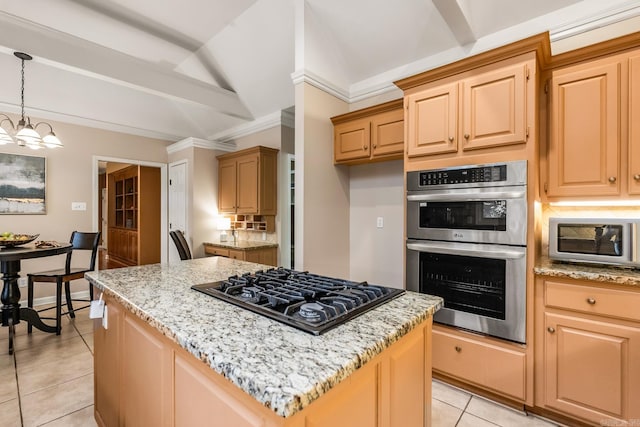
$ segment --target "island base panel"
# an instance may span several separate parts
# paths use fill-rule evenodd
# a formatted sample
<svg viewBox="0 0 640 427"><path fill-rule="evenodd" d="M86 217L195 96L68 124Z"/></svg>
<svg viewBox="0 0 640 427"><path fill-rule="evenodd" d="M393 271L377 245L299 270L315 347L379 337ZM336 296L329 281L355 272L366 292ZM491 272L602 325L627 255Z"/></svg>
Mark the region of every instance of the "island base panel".
<svg viewBox="0 0 640 427"><path fill-rule="evenodd" d="M357 427L431 426L431 317L425 321L327 392L293 415L285 418L266 407L231 382L157 331L111 298L106 296L110 328L105 330L99 322L95 322L94 351L95 418L99 426L107 427L127 425L155 414L160 426L220 425L276 427L318 427L342 425ZM155 384L147 393L139 393L146 385ZM144 355L150 351L156 356L150 357ZM146 365L143 369L139 363L144 359Z"/></svg>

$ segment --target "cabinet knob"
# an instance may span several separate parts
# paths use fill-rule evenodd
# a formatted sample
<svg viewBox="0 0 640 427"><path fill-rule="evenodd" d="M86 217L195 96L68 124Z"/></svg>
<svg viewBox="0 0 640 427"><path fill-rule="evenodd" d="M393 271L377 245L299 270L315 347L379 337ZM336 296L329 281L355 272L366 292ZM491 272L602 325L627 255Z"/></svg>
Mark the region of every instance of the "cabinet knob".
<svg viewBox="0 0 640 427"><path fill-rule="evenodd" d="M363 148L365 151L368 150L368 146L363 146Z"/></svg>
<svg viewBox="0 0 640 427"><path fill-rule="evenodd" d="M555 333L555 328L551 327L548 327L547 330L550 333Z"/></svg>
<svg viewBox="0 0 640 427"><path fill-rule="evenodd" d="M609 177L608 180L611 183L615 183L617 179L616 177L612 176L613 177Z"/></svg>
<svg viewBox="0 0 640 427"><path fill-rule="evenodd" d="M452 136L451 136L447 139L451 142L455 141L454 140L454 137Z"/></svg>
<svg viewBox="0 0 640 427"><path fill-rule="evenodd" d="M468 140L470 136L469 134L464 134L464 138Z"/></svg>
<svg viewBox="0 0 640 427"><path fill-rule="evenodd" d="M586 301L588 304L593 305L597 302L596 301L594 298L587 298Z"/></svg>
<svg viewBox="0 0 640 427"><path fill-rule="evenodd" d="M639 181L640 181L640 174L635 174L633 177L634 180Z"/></svg>
<svg viewBox="0 0 640 427"><path fill-rule="evenodd" d="M377 144L373 144L373 145L374 150L377 146Z"/></svg>
<svg viewBox="0 0 640 427"><path fill-rule="evenodd" d="M459 353L461 352L462 348L459 346L455 346L455 351Z"/></svg>

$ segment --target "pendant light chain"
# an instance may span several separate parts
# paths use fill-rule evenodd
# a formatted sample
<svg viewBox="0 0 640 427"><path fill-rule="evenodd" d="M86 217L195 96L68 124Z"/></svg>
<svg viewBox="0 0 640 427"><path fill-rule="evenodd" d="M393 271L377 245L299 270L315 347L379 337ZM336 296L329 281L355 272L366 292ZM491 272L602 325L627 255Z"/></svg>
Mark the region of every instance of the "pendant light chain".
<svg viewBox="0 0 640 427"><path fill-rule="evenodd" d="M24 96L25 76L25 60L21 59L22 64L21 73L21 112L22 120L24 121L25 116L24 111Z"/></svg>

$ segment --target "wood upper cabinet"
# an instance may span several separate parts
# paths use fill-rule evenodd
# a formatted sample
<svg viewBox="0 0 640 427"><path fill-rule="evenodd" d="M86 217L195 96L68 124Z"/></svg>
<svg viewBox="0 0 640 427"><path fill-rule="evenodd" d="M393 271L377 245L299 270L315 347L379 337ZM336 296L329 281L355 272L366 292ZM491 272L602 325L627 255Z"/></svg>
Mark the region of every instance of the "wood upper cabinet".
<svg viewBox="0 0 640 427"><path fill-rule="evenodd" d="M628 113L629 133L629 154L628 158L629 162L628 177L628 191L630 195L640 196L640 120L638 119L640 116L640 55L637 54L629 59L629 109Z"/></svg>
<svg viewBox="0 0 640 427"><path fill-rule="evenodd" d="M406 96L407 108L407 153L409 157L454 153L515 144L526 143L528 135L527 113L536 107L534 100L528 93L528 80L535 67L535 61L524 60L520 62L485 66L472 73L465 73L463 77L446 79L446 82L435 81L424 85Z"/></svg>
<svg viewBox="0 0 640 427"><path fill-rule="evenodd" d="M402 100L393 101L331 118L334 125L334 164L356 164L374 161L402 159L404 149L404 115L402 107Z"/></svg>
<svg viewBox="0 0 640 427"><path fill-rule="evenodd" d="M265 147L259 146L248 149L218 156L218 209L220 213L238 214L275 215L277 211L277 150Z"/></svg>
<svg viewBox="0 0 640 427"><path fill-rule="evenodd" d="M640 417L640 363L640 315L637 310L640 299L640 292L615 289L590 282L566 279L554 279L536 278L536 322L535 326L536 344L536 405L598 425L610 422L622 425Z"/></svg>
<svg viewBox="0 0 640 427"><path fill-rule="evenodd" d="M566 68L554 72L551 81L551 109L550 132L548 151L548 176L547 197L577 196L584 197L620 195L621 176L620 171L620 110L621 94L620 89L621 59L616 57Z"/></svg>

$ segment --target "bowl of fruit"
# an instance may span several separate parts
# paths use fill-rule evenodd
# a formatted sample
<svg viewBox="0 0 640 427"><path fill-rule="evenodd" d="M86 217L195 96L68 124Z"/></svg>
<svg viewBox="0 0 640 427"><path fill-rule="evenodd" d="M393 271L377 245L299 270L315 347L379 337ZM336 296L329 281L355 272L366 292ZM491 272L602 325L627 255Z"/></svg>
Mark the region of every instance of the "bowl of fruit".
<svg viewBox="0 0 640 427"><path fill-rule="evenodd" d="M11 233L13 232L4 232L0 234L0 247L13 247L23 245L31 242L38 238L39 234L34 235Z"/></svg>

